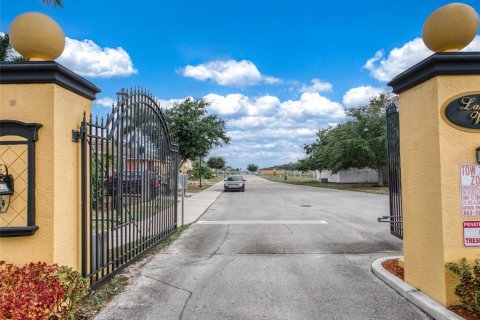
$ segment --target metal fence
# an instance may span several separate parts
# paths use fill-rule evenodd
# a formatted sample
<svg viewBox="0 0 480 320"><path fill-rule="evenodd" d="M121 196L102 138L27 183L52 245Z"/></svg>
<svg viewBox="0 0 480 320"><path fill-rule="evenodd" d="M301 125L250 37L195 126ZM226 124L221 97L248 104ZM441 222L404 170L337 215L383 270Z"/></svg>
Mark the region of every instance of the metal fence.
<svg viewBox="0 0 480 320"><path fill-rule="evenodd" d="M175 231L177 224L178 147L172 140L163 113L153 97L144 90L119 91L117 102L106 119L84 119L77 138L81 140L82 172L82 275L89 279L91 285L95 286Z"/></svg>
<svg viewBox="0 0 480 320"><path fill-rule="evenodd" d="M400 138L399 115L398 107L393 103L386 107L387 126L387 137L388 159L389 186L390 210L390 215L389 220L391 233L401 239L403 239L403 224L401 186L400 148Z"/></svg>

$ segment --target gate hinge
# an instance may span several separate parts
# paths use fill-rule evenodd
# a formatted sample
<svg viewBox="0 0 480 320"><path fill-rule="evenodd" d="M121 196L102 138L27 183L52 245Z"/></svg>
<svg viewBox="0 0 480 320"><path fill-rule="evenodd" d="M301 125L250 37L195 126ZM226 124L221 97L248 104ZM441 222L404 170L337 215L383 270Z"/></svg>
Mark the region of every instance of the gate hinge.
<svg viewBox="0 0 480 320"><path fill-rule="evenodd" d="M77 143L80 141L81 137L81 132L78 130L74 130L73 128L72 133L72 142Z"/></svg>

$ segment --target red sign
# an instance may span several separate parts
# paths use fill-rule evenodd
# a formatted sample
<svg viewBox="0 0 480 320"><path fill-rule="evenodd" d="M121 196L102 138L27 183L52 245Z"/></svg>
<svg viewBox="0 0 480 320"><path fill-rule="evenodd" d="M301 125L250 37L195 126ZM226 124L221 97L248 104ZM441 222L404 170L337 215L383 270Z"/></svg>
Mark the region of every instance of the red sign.
<svg viewBox="0 0 480 320"><path fill-rule="evenodd" d="M471 165L460 165L461 187L461 211L463 217L480 217L480 165L473 164Z"/></svg>
<svg viewBox="0 0 480 320"><path fill-rule="evenodd" d="M480 221L464 221L463 224L464 246L467 247L480 247Z"/></svg>

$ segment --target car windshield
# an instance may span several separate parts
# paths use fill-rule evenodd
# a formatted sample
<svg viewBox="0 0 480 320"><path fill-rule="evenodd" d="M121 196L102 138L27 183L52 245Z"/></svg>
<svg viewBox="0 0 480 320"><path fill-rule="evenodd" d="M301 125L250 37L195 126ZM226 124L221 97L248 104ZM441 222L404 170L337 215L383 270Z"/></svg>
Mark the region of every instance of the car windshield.
<svg viewBox="0 0 480 320"><path fill-rule="evenodd" d="M241 176L230 176L232 177L228 177L227 181L243 181L243 177Z"/></svg>

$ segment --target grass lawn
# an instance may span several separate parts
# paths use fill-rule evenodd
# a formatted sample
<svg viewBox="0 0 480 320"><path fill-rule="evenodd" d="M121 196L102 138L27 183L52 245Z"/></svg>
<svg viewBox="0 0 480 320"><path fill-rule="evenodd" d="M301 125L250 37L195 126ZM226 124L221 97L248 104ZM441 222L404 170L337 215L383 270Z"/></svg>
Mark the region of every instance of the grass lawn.
<svg viewBox="0 0 480 320"><path fill-rule="evenodd" d="M323 183L314 179L310 177L299 177L289 176L286 182L283 175L261 175L262 178L272 181L276 182L317 187L336 189L350 191L354 191L379 194L384 194L388 195L389 193L388 187L379 187L374 184L360 184L338 183Z"/></svg>
<svg viewBox="0 0 480 320"><path fill-rule="evenodd" d="M202 187L199 186L199 181L189 181L188 186L186 193L197 193L202 191L206 189L220 181L224 179L223 175L218 175L218 176L211 179L202 179Z"/></svg>

